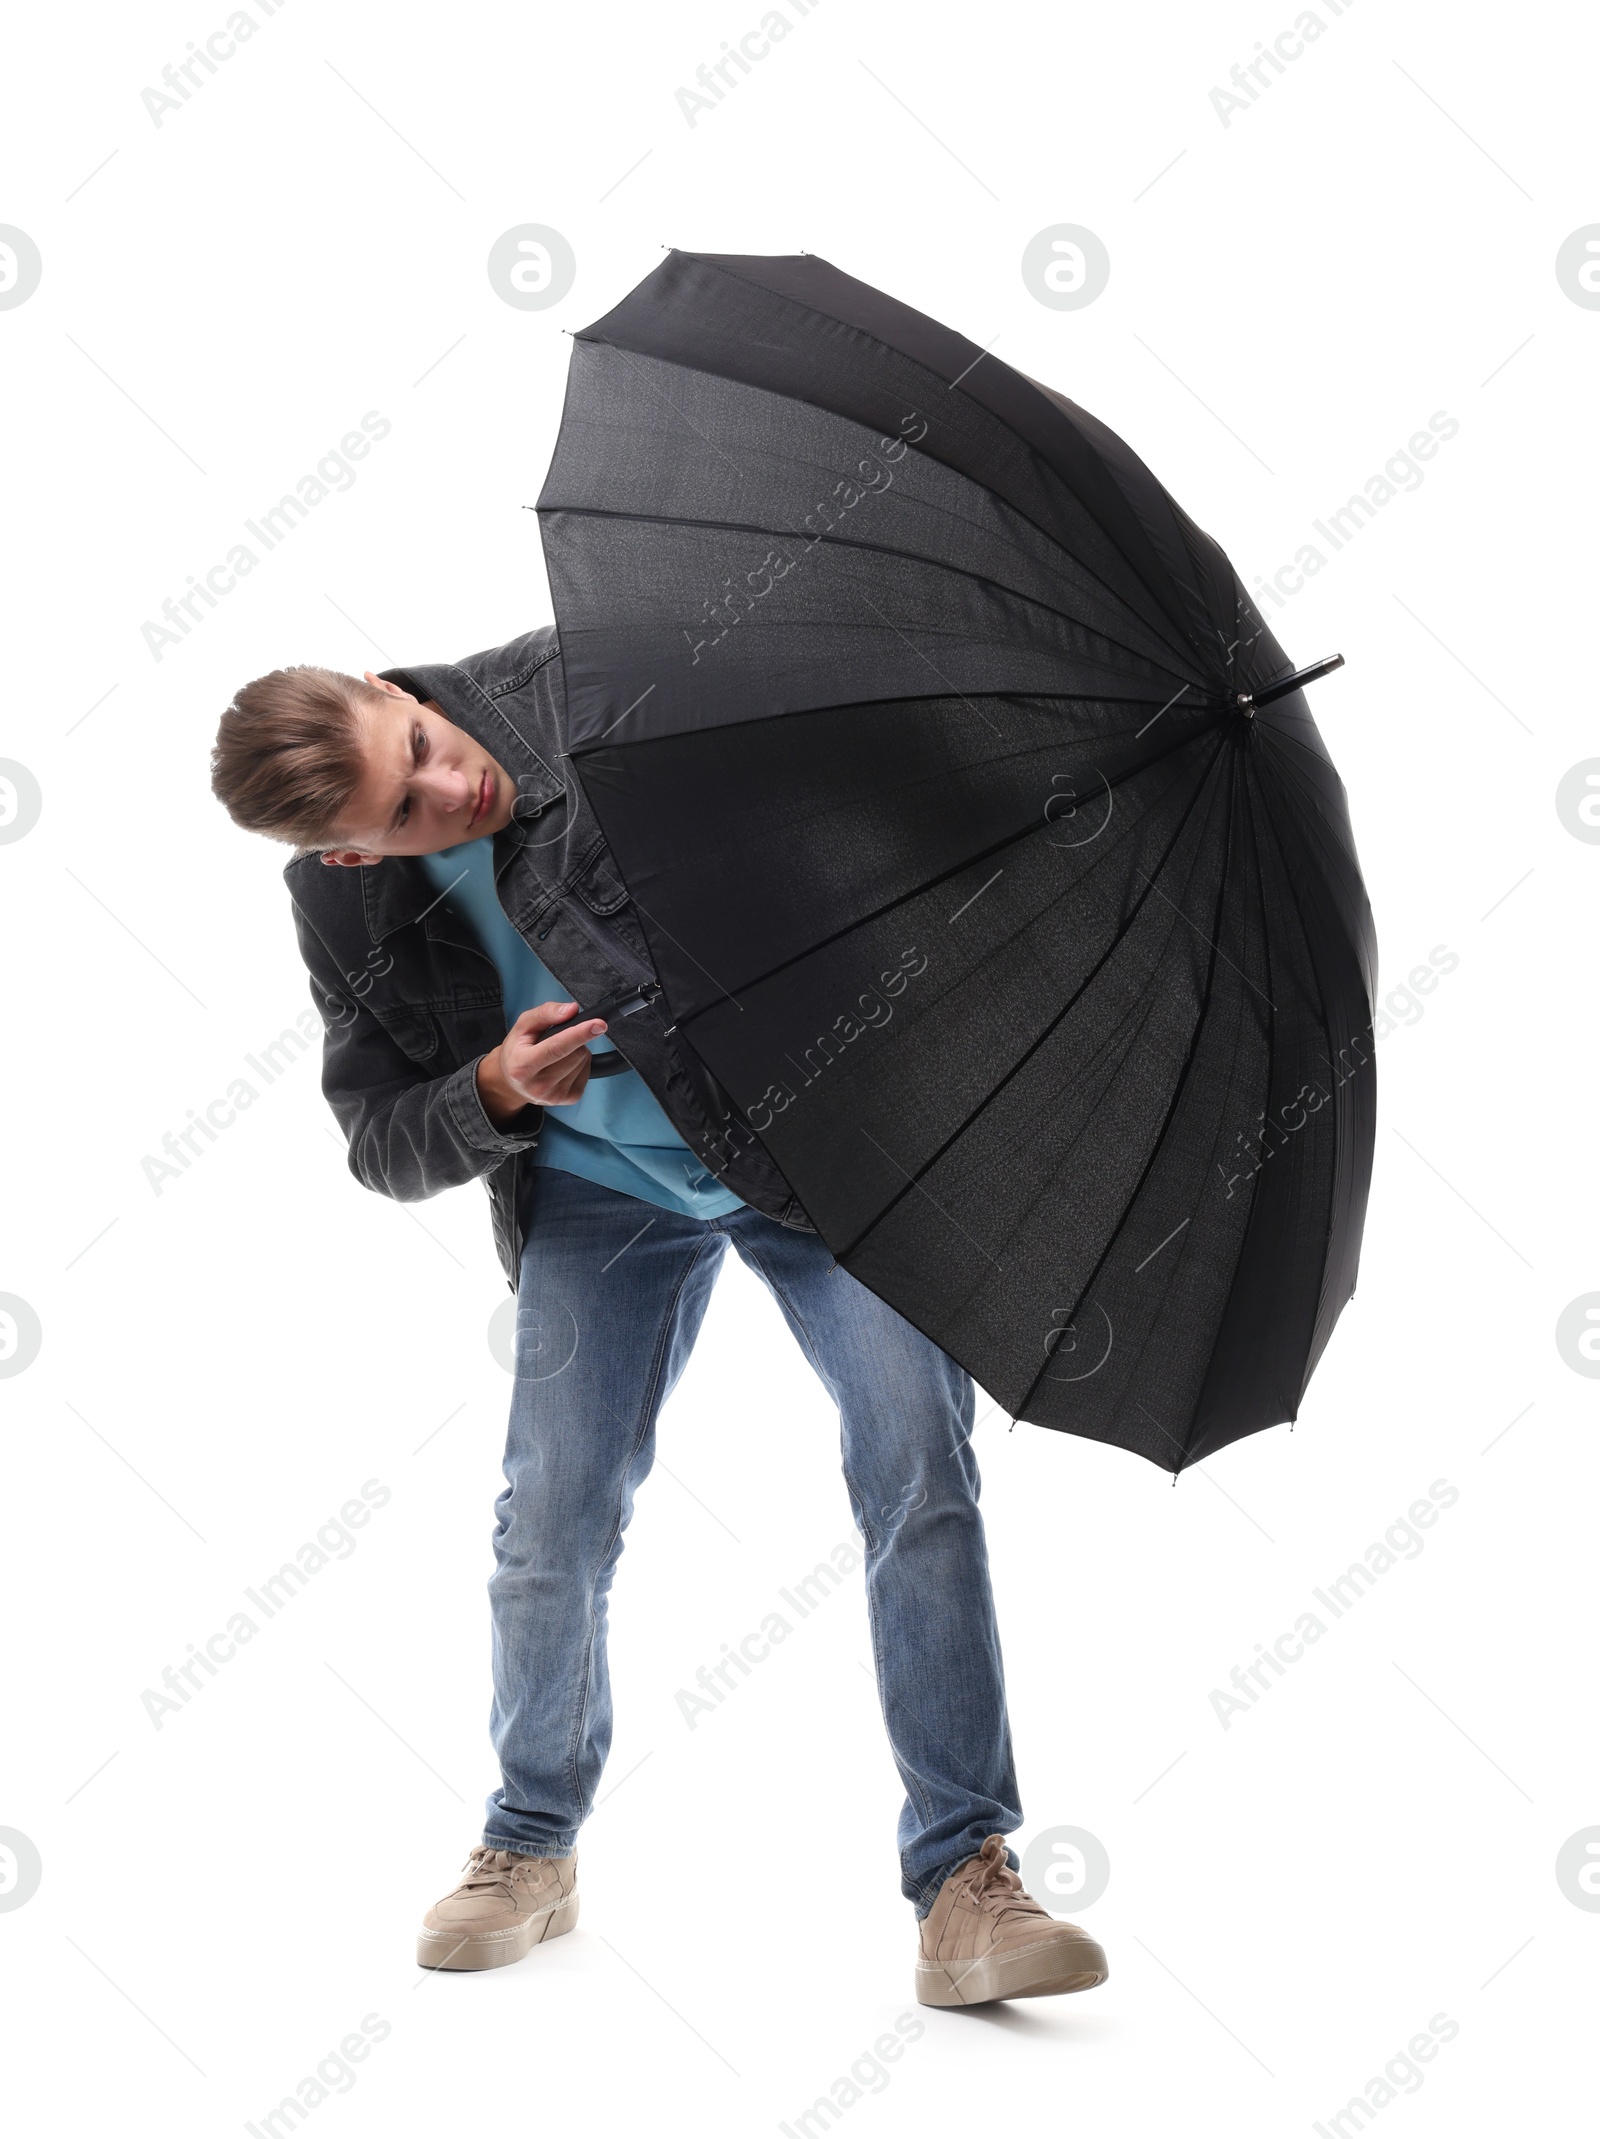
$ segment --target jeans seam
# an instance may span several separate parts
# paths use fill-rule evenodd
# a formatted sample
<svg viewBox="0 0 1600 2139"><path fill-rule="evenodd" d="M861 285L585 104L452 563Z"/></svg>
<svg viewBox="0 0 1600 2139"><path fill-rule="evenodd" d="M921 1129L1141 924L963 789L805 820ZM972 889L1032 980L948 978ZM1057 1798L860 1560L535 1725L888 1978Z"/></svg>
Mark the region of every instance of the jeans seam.
<svg viewBox="0 0 1600 2139"><path fill-rule="evenodd" d="M621 1535L621 1501L627 1478L652 1424L655 1401L667 1348L682 1293L705 1252L706 1242L702 1238L684 1268L663 1316L641 1407L640 1426L620 1475L615 1515L599 1563L603 1569ZM583 1683L567 1754L568 1781L574 1804L579 1807L574 1825L574 1836L592 1809L585 1801L577 1773L577 1755L583 1739L593 1681L593 1661L597 1621L592 1588L588 1608L588 1638L585 1646Z"/></svg>
<svg viewBox="0 0 1600 2139"><path fill-rule="evenodd" d="M933 1825L934 1810L915 1767L900 1760L884 1695L883 1653L870 1579L863 1581L876 1678L885 1731L908 1794L916 1802L925 1827ZM789 1312L802 1335L803 1348L815 1372L832 1395L834 1389L822 1368L805 1317L757 1252L750 1254L766 1285ZM875 1532L847 1474L847 1492L858 1513L869 1573L873 1565ZM840 1412L841 1438L844 1421L844 1403L834 1396Z"/></svg>
<svg viewBox="0 0 1600 2139"><path fill-rule="evenodd" d="M758 1252L752 1249L748 1255L770 1291L792 1317L801 1334L801 1341L808 1361L828 1392L838 1400L829 1377L826 1373L814 1345L805 1317ZM742 1239L737 1243L742 1257L746 1252Z"/></svg>
<svg viewBox="0 0 1600 2139"><path fill-rule="evenodd" d="M911 1762L901 1761L889 1712L889 1703L884 1696L885 1683L879 1625L871 1584L869 1579L864 1585L869 1628L884 1726L892 1755L905 1783L908 1793L916 1802L925 1830L933 1827L935 1816L934 1808L925 1791L919 1771ZM869 1554L871 1550L871 1540L864 1530Z"/></svg>

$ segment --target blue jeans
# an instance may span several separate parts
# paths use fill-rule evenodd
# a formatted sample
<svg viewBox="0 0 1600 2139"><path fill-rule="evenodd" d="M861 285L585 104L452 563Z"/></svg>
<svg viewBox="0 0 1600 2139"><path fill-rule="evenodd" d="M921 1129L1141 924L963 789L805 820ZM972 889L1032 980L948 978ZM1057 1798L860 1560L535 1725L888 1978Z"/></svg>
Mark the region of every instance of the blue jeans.
<svg viewBox="0 0 1600 2139"><path fill-rule="evenodd" d="M864 1554L866 1596L881 1708L906 1797L897 1827L903 1891L924 1916L945 1876L991 1834L1019 1827L1020 1811L973 1451L973 1385L964 1370L840 1267L817 1236L788 1229L748 1206L711 1220L683 1216L554 1169L539 1169L520 1275L516 1371L491 1581L494 1691L491 1730L504 1781L488 1801L486 1844L550 1858L569 1855L594 1800L611 1740L612 1712L607 1660L607 1598L636 1492L653 1465L656 1417L688 1360L728 1241L771 1290L801 1348L839 1408L844 1476Z"/></svg>

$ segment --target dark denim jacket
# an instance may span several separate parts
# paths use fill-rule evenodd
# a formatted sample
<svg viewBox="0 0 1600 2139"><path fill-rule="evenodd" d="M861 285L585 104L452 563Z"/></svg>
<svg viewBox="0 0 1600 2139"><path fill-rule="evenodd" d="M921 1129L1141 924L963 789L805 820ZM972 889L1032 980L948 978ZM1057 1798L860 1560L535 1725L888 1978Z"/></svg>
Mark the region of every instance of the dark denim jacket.
<svg viewBox="0 0 1600 2139"><path fill-rule="evenodd" d="M507 1031L498 973L462 909L436 889L419 860L392 856L367 869L330 868L314 850L297 854L285 869L298 937L325 1030L322 1087L348 1142L350 1169L365 1186L405 1202L478 1178L489 1188L497 1250L513 1290L517 1284L523 1234L536 1202L534 1157L543 1111L531 1105L502 1130L490 1122L476 1090L475 1065ZM495 886L506 914L583 1008L607 1014L609 1034L703 1163L749 1204L793 1228L811 1229L785 1181L715 1079L671 1027L638 918L564 751L564 702L556 631L547 626L453 664L388 670L385 677L423 701L433 701L507 770L518 787L511 824L494 839Z"/></svg>

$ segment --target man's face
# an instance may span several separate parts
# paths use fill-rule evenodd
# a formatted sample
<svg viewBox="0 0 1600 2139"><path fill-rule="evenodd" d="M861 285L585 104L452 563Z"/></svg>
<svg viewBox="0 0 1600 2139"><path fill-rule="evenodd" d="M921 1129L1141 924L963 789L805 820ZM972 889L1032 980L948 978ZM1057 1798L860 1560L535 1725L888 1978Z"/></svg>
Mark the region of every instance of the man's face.
<svg viewBox="0 0 1600 2139"><path fill-rule="evenodd" d="M514 780L477 742L447 719L436 703L423 703L369 671L364 679L384 694L382 701L364 701L357 714L364 771L322 860L326 865L369 866L388 856L416 856L438 852L472 838L496 833L510 822L517 791Z"/></svg>

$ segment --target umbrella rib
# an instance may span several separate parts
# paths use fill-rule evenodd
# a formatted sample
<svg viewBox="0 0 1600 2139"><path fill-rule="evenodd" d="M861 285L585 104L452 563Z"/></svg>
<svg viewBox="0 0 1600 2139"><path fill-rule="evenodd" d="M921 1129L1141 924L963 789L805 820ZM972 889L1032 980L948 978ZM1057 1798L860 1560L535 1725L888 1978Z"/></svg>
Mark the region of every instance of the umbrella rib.
<svg viewBox="0 0 1600 2139"><path fill-rule="evenodd" d="M1174 647L1189 654L1197 651L1196 645L1188 636L1180 620L1169 613L1115 535L1091 515L1091 524L1108 544L1166 630L1160 631L1098 572L1086 565L1082 567L1108 595L1160 638L1171 632ZM711 370L700 364L684 363L649 352L629 350L620 342L579 335L575 340L589 340L591 346L615 349L619 354L642 356L649 362L684 371L696 377L713 380L721 384L736 384L780 403L792 402L815 409L835 422L850 424L872 436L873 427L861 423L825 403L749 380L736 380L729 374ZM1047 492L1058 488L1076 506L1085 511L1068 484L1046 455L1014 429L1006 419L980 401L973 403L1024 452L1035 471L1041 475ZM879 348L885 350L925 376L933 384L949 392L953 383L941 378L925 364L867 330L851 327L850 331L859 334ZM1073 554L1059 536L1009 499L1002 497L1001 502L1027 526L1069 556ZM1119 494L1123 494L1121 483L1108 467L1099 451L1073 424L1074 431L1085 449L1091 453ZM928 455L945 468L990 496L1001 496L963 470L937 456ZM834 319L835 315L802 300L782 299L820 317ZM770 297L774 294L746 278L729 274L729 278ZM1041 392L1039 383L1006 366L1036 392ZM566 507L546 508L541 504L538 510L570 510ZM719 274L729 272L718 267ZM848 326L847 321L835 323ZM703 256L691 256L703 260Z"/></svg>
<svg viewBox="0 0 1600 2139"><path fill-rule="evenodd" d="M903 905L1011 847L1042 828L1032 822L931 877L923 879L912 888L864 914L856 915L845 925L807 945L780 962L740 981L739 986L747 991L759 987L822 950L891 913ZM1113 792L1136 774L1147 772L1214 731L1206 730L1182 738L1106 784ZM687 1025L708 1014L721 998L698 1010L686 1013L680 1022Z"/></svg>
<svg viewBox="0 0 1600 2139"><path fill-rule="evenodd" d="M1241 1238L1232 1281L1208 1351L1205 1368L1198 1385L1202 1393L1209 1378L1222 1337L1224 1323L1237 1281L1238 1266L1256 1219L1256 1193L1252 1178L1250 1211ZM1265 886L1254 814L1248 816L1252 837L1252 848L1255 858L1255 885L1258 915L1262 933L1262 947L1268 982L1272 982L1271 940L1267 922ZM1273 1014L1267 1021L1267 1056L1265 1090L1270 1097L1276 1062L1276 1008L1268 995L1267 1000ZM1236 776L1249 787L1249 766L1240 765Z"/></svg>
<svg viewBox="0 0 1600 2139"><path fill-rule="evenodd" d="M931 670L968 709L977 713L996 735L1002 735L1000 728L983 713L981 707L954 684L923 649L917 646L908 634L883 613L869 595L862 594L862 598L880 622L895 632L909 650Z"/></svg>
<svg viewBox="0 0 1600 2139"><path fill-rule="evenodd" d="M1022 1071L1090 987L1129 930L1125 925L1064 1005L997 1082L979 1105L972 1108L920 1165L915 1174L907 1174L907 1189L901 1189L852 1240L835 1252L841 1262L891 1212L912 1186L918 1186L923 1175L930 1171L965 1132L980 1111ZM1163 869L1192 815L1222 748L1220 744L1205 777L1188 802L1160 860ZM1142 911L1149 890L1135 902L1128 924Z"/></svg>
<svg viewBox="0 0 1600 2139"><path fill-rule="evenodd" d="M675 730L668 734L635 738L625 746L633 753L663 748L679 743L687 732L727 734L746 728L755 728L777 719L794 720L848 710L867 710L893 706L941 703L955 698L967 703L970 695L953 688L947 691L904 693L856 701L833 700L785 711L756 713L717 723L713 729L693 731ZM977 694L986 702L1005 706L1017 701L1053 704L1058 702L1126 706L1142 709L1151 701L1114 692L1057 690L992 692ZM1201 699L1196 700L1190 709L1225 715L1231 710L1225 702ZM598 753L599 743L579 745L560 754L579 761ZM1003 754L994 754L984 763L1004 762ZM1160 711L1165 712L1175 701L1170 698ZM1143 730L1136 730L1131 739L1136 740Z"/></svg>
<svg viewBox="0 0 1600 2139"><path fill-rule="evenodd" d="M1175 1113L1187 1085L1212 996L1218 947L1213 936L1220 931L1222 906L1226 891L1233 838L1237 767L1228 784L1228 808L1225 849L1219 876L1212 937L1207 938L1213 953L1207 964L1206 979L1188 1050L1164 1118L1139 1179L1090 1274L1080 1288L1071 1310L1074 1317L1124 1232L1129 1217L1158 1158ZM1022 1417L1045 1375L1048 1364L1048 1353L1012 1415ZM1158 1421L1152 1420L1169 1440L1174 1436ZM1178 1442L1180 1457L1186 1453L1183 1444ZM1188 1241L1180 1252L1180 1259L1188 1249Z"/></svg>
<svg viewBox="0 0 1600 2139"><path fill-rule="evenodd" d="M1231 861L1234 832L1234 813L1241 784L1248 786L1248 774L1240 759L1236 758L1230 788L1230 799L1227 853L1225 857L1223 883L1219 890L1216 926L1220 934L1222 899L1225 891L1227 866ZM1206 1360L1205 1370L1198 1379L1197 1390L1203 1391L1221 1339L1223 1322L1237 1279L1237 1258L1234 1271ZM1257 855L1256 888L1259 912L1262 928L1262 948L1268 982L1272 980L1269 936L1267 930L1261 871ZM1276 1012L1269 994L1267 998L1270 1015L1267 1021L1267 1088L1270 1092L1275 1056L1275 1034ZM1179 1468L1173 1472L1174 1482L1187 1461L1194 1418L1192 1411L1183 1440L1176 1440L1180 1456ZM1254 1219L1254 1194L1252 1190L1251 1211L1241 1235L1239 1251L1241 1255ZM1212 979L1215 971L1214 963L1209 973L1201 1023L1210 1004ZM1176 1438L1146 1410L1146 1416L1152 1418L1169 1441ZM1179 1265L1191 1242L1186 1241L1178 1259ZM1169 1276L1167 1289L1170 1293L1171 1280ZM1190 1066L1186 1062L1185 1079ZM1200 1026L1197 1022L1196 1043ZM1254 844L1252 823L1252 846Z"/></svg>
<svg viewBox="0 0 1600 2139"><path fill-rule="evenodd" d="M1343 784L1326 753L1316 751L1296 737L1284 735L1282 741L1295 743L1310 762L1275 761L1269 748L1262 751L1262 765L1288 804L1299 810L1306 824L1307 836L1316 838L1322 854L1354 859L1350 842L1340 837L1337 816L1327 808L1330 798L1324 783L1331 780L1338 791L1339 803L1345 804ZM1267 730L1266 741L1274 746L1279 739L1277 731ZM1319 771L1324 778L1320 783L1315 776Z"/></svg>
<svg viewBox="0 0 1600 2139"><path fill-rule="evenodd" d="M894 545L826 534L809 537L807 549L822 546L897 559L955 576L1024 604L1103 641L1131 659L1148 663L1156 671L1192 685L1197 679L1185 676L1175 667L1168 669L1147 654L1041 598L966 567L927 557ZM576 517L613 519L640 525L648 524L757 535L765 539L797 540L793 530L722 520L633 512L601 507L565 506L540 509ZM1174 649L1181 654L1192 649Z"/></svg>
<svg viewBox="0 0 1600 2139"><path fill-rule="evenodd" d="M652 391L657 394L701 441L733 466L742 479L747 472L727 452L704 434L662 388L647 379ZM643 353L629 351L618 342L605 345L614 348L637 371L639 366L631 360ZM699 367L680 367L698 376L717 376L700 371Z"/></svg>
<svg viewBox="0 0 1600 2139"><path fill-rule="evenodd" d="M1269 832L1308 952L1308 960L1316 985L1318 1020L1327 1049L1330 1068L1334 1057L1334 1052L1326 1002L1314 958L1310 954L1310 938L1298 889L1269 814L1263 812L1263 820ZM1333 1228L1331 1224L1324 1240L1317 1290L1317 1306L1312 1318L1312 1335L1321 1314L1323 1294L1333 1243ZM1334 1118L1336 1143L1338 1135L1338 1115L1336 1110Z"/></svg>
<svg viewBox="0 0 1600 2139"><path fill-rule="evenodd" d="M1309 939L1298 894L1270 814L1265 808L1260 819L1271 840L1294 906L1302 936L1309 946ZM1269 983L1272 979L1271 938L1267 923L1265 882L1257 843L1256 896L1262 935L1262 945ZM1266 1089L1270 1095L1276 1060L1276 1013L1269 994L1268 1001L1275 1014L1267 1021L1267 1062ZM1321 1303L1332 1242L1331 1228L1324 1244L1316 1291L1317 1306L1312 1317L1312 1335L1321 1309ZM1209 1376L1222 1336L1222 1317L1218 1324L1200 1383L1202 1390ZM1326 1008L1318 990L1318 1015L1325 1039L1331 1049L1331 1034L1327 1025ZM1241 1256L1256 1216L1255 1191L1251 1189L1251 1211L1240 1246ZM1248 788L1251 778L1251 767L1242 762L1237 775ZM1256 819L1252 812L1249 819L1255 844ZM1229 1299L1233 1289L1230 1284Z"/></svg>
<svg viewBox="0 0 1600 2139"><path fill-rule="evenodd" d="M1310 947L1299 897L1269 813L1263 808L1261 821L1271 839L1304 939ZM1263 950L1269 982L1271 978L1271 937L1267 926L1265 881L1257 845L1256 892L1262 934ZM1316 1305L1308 1338L1308 1346L1319 1316L1332 1242L1331 1228L1324 1243L1316 1291ZM1270 1095L1276 1060L1276 1015L1268 1021L1267 1033L1268 1050L1266 1088ZM1222 1323L1220 1318L1200 1385L1202 1389L1209 1376L1222 1335ZM1331 1048L1331 1036L1327 1023L1326 1010L1318 988L1318 1015L1325 1039ZM1256 1217L1255 1190L1251 1188L1251 1212L1241 1244L1241 1255ZM1241 767L1241 775L1248 787L1250 780L1250 767ZM1257 820L1252 812L1250 821L1254 835Z"/></svg>
<svg viewBox="0 0 1600 2139"><path fill-rule="evenodd" d="M1048 1179L1041 1183L1039 1191L1032 1200L1022 1215L1025 1218L1031 1214L1049 1188L1071 1164L1083 1135L1087 1133L1089 1124L1085 1123L1072 1145L1057 1163ZM1183 1066L1178 1073L1178 1080L1174 1087L1174 1096L1168 1107L1168 1120L1184 1088L1197 1041L1192 1038ZM1101 1055L1116 1043L1119 1034L1113 1032L1091 1053L1084 1066L1085 1075L1093 1071ZM1214 971L1215 961L1208 961L1208 978L1206 986L1202 991L1200 1006L1197 1015L1197 1023L1204 1018L1210 1002L1210 978ZM1152 1260L1175 1234L1184 1230L1191 1221L1186 1218L1145 1260ZM1140 1033L1154 1013L1154 1005L1146 1002L1139 1006L1143 1013L1140 1024ZM1165 1133L1166 1123L1165 1118L1162 1130L1158 1135L1149 1164L1153 1164L1162 1137ZM1120 1221L1119 1226L1108 1241L1105 1253L1108 1253L1123 1229ZM1139 1191L1137 1186L1130 1197L1130 1208ZM1141 1187L1149 1166L1141 1172L1140 1181ZM1180 1250L1178 1260L1181 1264L1182 1256L1188 1246L1187 1242L1184 1250ZM1081 1290L1074 1308L1081 1303L1083 1294ZM1095 1275L1104 1259L1103 1254L1096 1266ZM1037 1386L1038 1376L1030 1388ZM1135 1268L1142 1269L1143 1263ZM1021 1416L1020 1410L1014 1415Z"/></svg>
<svg viewBox="0 0 1600 2139"><path fill-rule="evenodd" d="M1334 771L1325 748L1319 748L1317 744L1300 735L1295 734L1291 723L1272 720L1270 724L1264 721L1263 726L1273 739L1294 747L1303 752L1315 764L1329 771Z"/></svg>
<svg viewBox="0 0 1600 2139"><path fill-rule="evenodd" d="M1268 1007L1276 1010L1276 1005L1272 1003L1271 998L1258 988L1257 984L1249 979L1248 975L1244 974L1243 969L1237 966L1233 960L1227 958L1227 954L1222 952L1219 945L1210 939L1211 943L1211 948L1239 973L1246 983L1258 992L1263 994L1264 999L1268 1002ZM1191 928L1195 928L1198 933L1198 925L1189 916L1182 914L1181 908L1173 907ZM1159 892L1159 887L1152 884L1151 888L1157 890L1158 894L1164 898L1165 894Z"/></svg>

